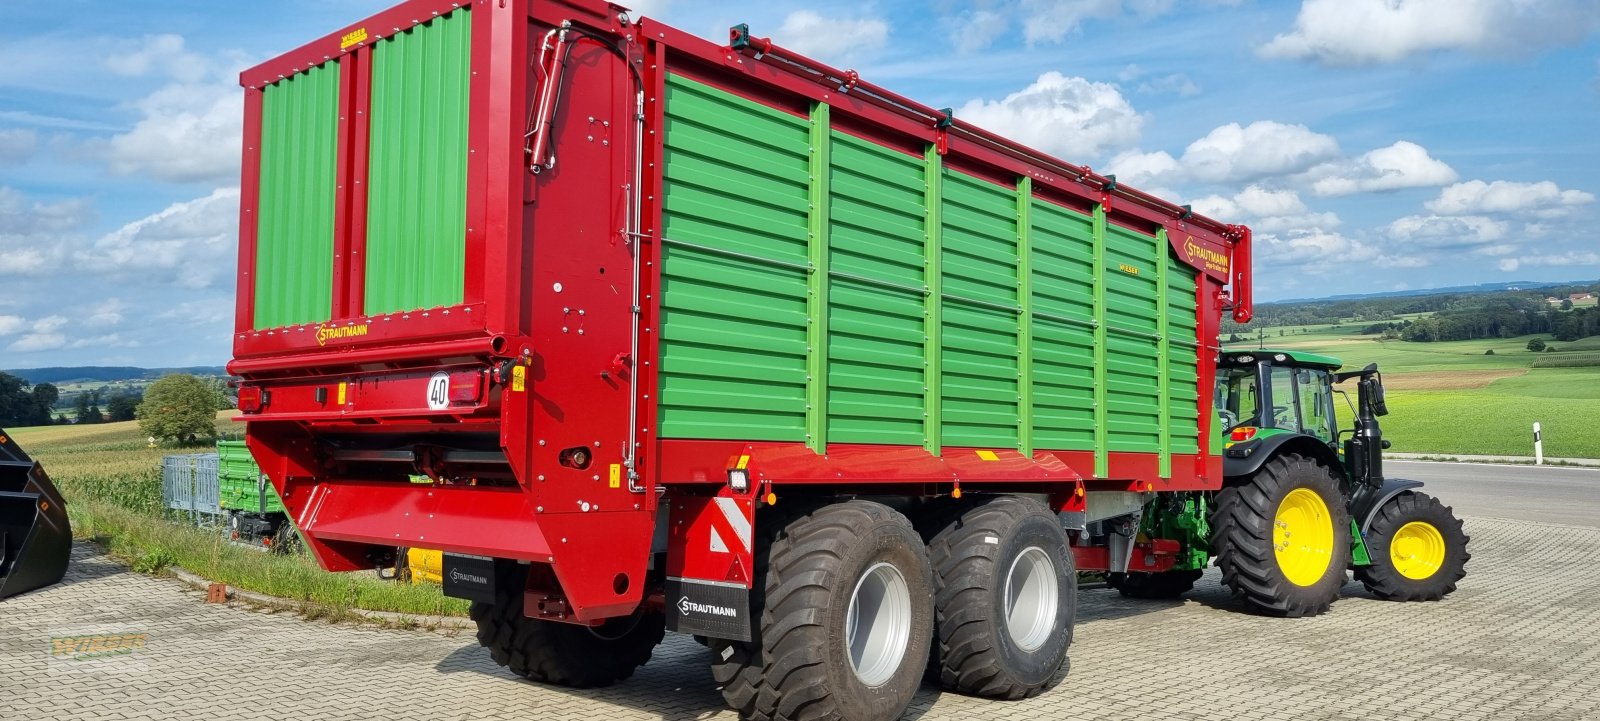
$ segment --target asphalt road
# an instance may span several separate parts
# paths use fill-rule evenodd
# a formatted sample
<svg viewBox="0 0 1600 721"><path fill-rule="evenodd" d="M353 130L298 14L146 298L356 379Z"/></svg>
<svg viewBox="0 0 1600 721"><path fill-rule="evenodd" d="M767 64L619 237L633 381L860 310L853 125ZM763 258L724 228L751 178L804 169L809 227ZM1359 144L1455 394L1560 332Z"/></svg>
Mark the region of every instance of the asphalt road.
<svg viewBox="0 0 1600 721"><path fill-rule="evenodd" d="M1581 526L1600 527L1600 468L1590 468L1403 461L1385 460L1385 476L1417 480L1426 483L1425 491L1455 509L1457 515L1508 519Z"/></svg>

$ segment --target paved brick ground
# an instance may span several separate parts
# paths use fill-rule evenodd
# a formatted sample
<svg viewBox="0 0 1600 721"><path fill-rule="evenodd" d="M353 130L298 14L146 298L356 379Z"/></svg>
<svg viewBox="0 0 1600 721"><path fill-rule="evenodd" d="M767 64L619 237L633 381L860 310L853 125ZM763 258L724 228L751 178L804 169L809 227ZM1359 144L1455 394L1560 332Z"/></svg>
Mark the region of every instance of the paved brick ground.
<svg viewBox="0 0 1600 721"><path fill-rule="evenodd" d="M1469 518L1474 557L1459 592L1439 604L1398 604L1373 600L1354 582L1330 614L1309 620L1267 619L1236 612L1212 572L1185 602L1127 602L1108 590L1083 591L1071 674L1052 691L1022 703L989 702L923 688L907 719L1346 719L1364 721L1407 719L1600 719L1600 577L1591 562L1600 555L1600 529ZM202 604L200 595L167 580L138 576L81 547L67 584L0 603L0 719L466 719L731 720L707 671L707 653L687 637L670 635L652 662L631 680L608 690L572 691L522 682L493 664L468 636L335 625L246 609ZM82 661L52 657L51 637L144 633L144 646L124 655Z"/></svg>

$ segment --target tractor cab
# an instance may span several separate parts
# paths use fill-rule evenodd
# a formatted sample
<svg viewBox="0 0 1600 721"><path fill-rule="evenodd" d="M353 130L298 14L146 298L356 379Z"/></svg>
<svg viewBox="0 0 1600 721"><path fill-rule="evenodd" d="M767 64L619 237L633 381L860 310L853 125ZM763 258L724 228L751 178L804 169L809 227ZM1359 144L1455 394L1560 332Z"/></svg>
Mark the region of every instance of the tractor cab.
<svg viewBox="0 0 1600 721"><path fill-rule="evenodd" d="M1232 477L1252 474L1269 456L1279 450L1291 450L1343 469L1354 490L1362 486L1383 486L1381 451L1390 444L1383 440L1377 417L1387 414L1380 376L1375 363L1357 371L1339 372L1342 364L1338 358L1303 351L1260 349L1222 353L1219 360L1215 402L1225 435L1225 475ZM1358 379L1354 427L1340 430L1334 386L1352 378Z"/></svg>

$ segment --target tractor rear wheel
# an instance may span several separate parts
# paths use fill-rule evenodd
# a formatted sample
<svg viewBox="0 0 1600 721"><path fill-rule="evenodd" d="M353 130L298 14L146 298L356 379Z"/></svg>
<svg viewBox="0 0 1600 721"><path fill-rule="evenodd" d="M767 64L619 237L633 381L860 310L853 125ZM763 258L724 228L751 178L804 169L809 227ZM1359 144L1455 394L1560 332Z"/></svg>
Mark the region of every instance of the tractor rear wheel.
<svg viewBox="0 0 1600 721"><path fill-rule="evenodd" d="M960 692L992 698L1017 699L1035 696L1059 679L1072 638L1077 584L1073 555L1058 518L1039 502L1016 496L1000 496L965 511L930 539L929 552L934 572L936 675L942 686Z"/></svg>
<svg viewBox="0 0 1600 721"><path fill-rule="evenodd" d="M1468 537L1463 531L1462 522L1454 516L1452 509L1431 496L1421 493L1405 492L1388 501L1378 510L1365 537L1372 564L1356 569L1356 576L1369 591L1383 599L1401 601L1436 601L1455 590L1457 582L1466 575L1465 566L1471 556L1467 549Z"/></svg>
<svg viewBox="0 0 1600 721"><path fill-rule="evenodd" d="M477 640L487 649L495 662L530 680L577 688L603 687L627 678L650 659L653 650L664 638L665 614L640 610L629 616L610 619L595 627L529 618L523 615L522 588L518 586L498 593L495 603L473 602L469 613L477 626Z"/></svg>
<svg viewBox="0 0 1600 721"><path fill-rule="evenodd" d="M1265 614L1289 617L1311 616L1325 612L1340 593L1350 561L1350 522L1338 479L1331 470L1309 458L1287 453L1268 462L1244 483L1219 491L1212 520L1213 542L1224 584L1251 609Z"/></svg>
<svg viewBox="0 0 1600 721"><path fill-rule="evenodd" d="M1203 575L1203 569L1179 570L1154 573L1130 572L1123 574L1110 574L1107 578L1107 585L1117 589L1124 597L1149 600L1162 600L1176 598L1193 589L1195 584Z"/></svg>
<svg viewBox="0 0 1600 721"><path fill-rule="evenodd" d="M875 502L853 500L826 505L793 518L757 547L756 587L760 589L759 619L752 643L712 639L713 675L729 704L745 719L768 721L827 718L845 721L890 721L902 715L919 685L928 657L933 623L931 574L925 546L909 521L898 512Z"/></svg>

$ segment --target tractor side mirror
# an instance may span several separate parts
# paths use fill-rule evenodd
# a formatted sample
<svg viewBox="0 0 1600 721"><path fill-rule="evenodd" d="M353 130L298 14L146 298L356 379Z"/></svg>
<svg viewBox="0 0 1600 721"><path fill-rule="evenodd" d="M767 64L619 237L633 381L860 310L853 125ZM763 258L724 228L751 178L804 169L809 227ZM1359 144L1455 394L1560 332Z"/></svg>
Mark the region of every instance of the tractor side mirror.
<svg viewBox="0 0 1600 721"><path fill-rule="evenodd" d="M1371 384L1371 393L1372 411L1375 416L1384 416L1388 414L1385 398L1385 391L1380 379L1375 377L1369 381Z"/></svg>

